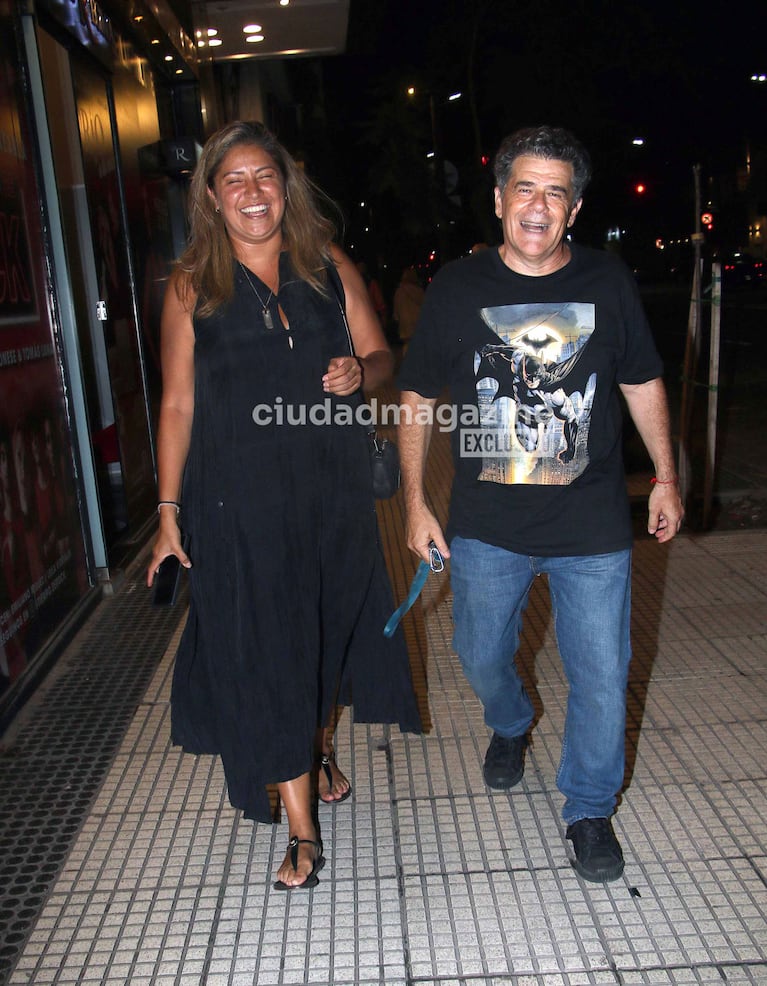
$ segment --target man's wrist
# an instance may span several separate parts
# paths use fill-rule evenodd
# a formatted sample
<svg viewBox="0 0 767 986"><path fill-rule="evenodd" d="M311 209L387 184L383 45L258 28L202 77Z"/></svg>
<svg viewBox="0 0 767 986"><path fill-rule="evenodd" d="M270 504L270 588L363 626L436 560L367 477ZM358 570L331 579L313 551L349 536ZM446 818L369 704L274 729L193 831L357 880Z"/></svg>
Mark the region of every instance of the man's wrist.
<svg viewBox="0 0 767 986"><path fill-rule="evenodd" d="M678 476L674 475L670 478L664 478L656 476L653 476L650 481L652 486L659 485L663 486L670 485L676 485L678 482Z"/></svg>

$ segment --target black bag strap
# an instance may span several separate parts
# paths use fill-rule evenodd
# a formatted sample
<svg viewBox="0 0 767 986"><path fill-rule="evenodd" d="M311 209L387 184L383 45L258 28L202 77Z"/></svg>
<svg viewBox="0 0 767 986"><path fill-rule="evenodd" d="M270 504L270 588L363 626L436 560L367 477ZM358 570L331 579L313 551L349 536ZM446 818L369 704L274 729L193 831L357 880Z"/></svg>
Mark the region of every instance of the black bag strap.
<svg viewBox="0 0 767 986"><path fill-rule="evenodd" d="M331 260L327 267L328 273L328 278L336 298L343 321L347 337L350 355L354 356L356 355L348 322L345 309L345 294L342 281L334 263Z"/></svg>
<svg viewBox="0 0 767 986"><path fill-rule="evenodd" d="M335 265L331 260L326 268L328 272L328 279L330 283L337 301L342 318L346 333L350 355L356 358L356 355L345 309L345 294L342 281ZM368 436L373 442L375 446L376 452L380 451L377 440L375 426L371 425L366 429ZM364 402L364 397L360 389L360 397Z"/></svg>

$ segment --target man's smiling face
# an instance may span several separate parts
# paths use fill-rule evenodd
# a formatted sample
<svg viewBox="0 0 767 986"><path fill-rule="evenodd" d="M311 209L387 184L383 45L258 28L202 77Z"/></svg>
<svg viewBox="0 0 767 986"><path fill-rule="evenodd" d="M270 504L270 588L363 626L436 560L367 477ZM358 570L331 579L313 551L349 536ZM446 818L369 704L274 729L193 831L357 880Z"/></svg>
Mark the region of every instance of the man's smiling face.
<svg viewBox="0 0 767 986"><path fill-rule="evenodd" d="M530 155L522 155L514 160L509 178L503 191L495 188L495 211L502 224L504 242L500 249L500 255L506 265L516 272L536 276L551 273L568 263L570 252L564 239L567 228L572 225L583 201L573 202L573 166L569 162Z"/></svg>

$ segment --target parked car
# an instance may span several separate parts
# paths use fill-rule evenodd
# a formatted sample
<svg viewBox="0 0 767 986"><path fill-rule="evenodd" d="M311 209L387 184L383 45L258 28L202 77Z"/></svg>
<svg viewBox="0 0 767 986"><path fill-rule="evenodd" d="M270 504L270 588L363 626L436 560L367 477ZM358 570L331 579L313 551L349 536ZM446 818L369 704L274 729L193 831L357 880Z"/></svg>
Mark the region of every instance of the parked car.
<svg viewBox="0 0 767 986"><path fill-rule="evenodd" d="M743 252L736 252L721 259L722 267L722 281L723 287L736 287L757 286L764 280L767 273L767 268L764 260Z"/></svg>

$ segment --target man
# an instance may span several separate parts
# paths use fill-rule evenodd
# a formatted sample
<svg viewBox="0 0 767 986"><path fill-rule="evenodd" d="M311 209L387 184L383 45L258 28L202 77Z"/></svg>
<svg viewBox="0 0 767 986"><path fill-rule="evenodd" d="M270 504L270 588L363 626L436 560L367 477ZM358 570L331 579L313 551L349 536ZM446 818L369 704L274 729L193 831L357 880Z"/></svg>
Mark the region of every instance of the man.
<svg viewBox="0 0 767 986"><path fill-rule="evenodd" d="M454 646L469 682L484 705L485 721L493 733L483 766L489 787L508 790L521 780L533 709L514 665L524 607L534 576L547 573L559 649L569 684L565 737L556 782L565 799L563 814L578 874L593 882L616 880L625 864L611 823L624 773L625 698L629 660L631 525L621 455L621 392L656 469L649 496L648 531L663 543L677 535L684 514L677 488L662 367L630 272L613 256L568 242L567 231L574 224L590 174L589 154L567 130L540 127L518 131L503 142L495 160L495 211L502 225L503 245L447 265L432 282L400 374L402 393L400 445L410 548L426 560L430 540L450 559L454 602ZM423 475L430 435L429 412L447 386L459 425L452 434L455 475L446 535L424 500Z"/></svg>

